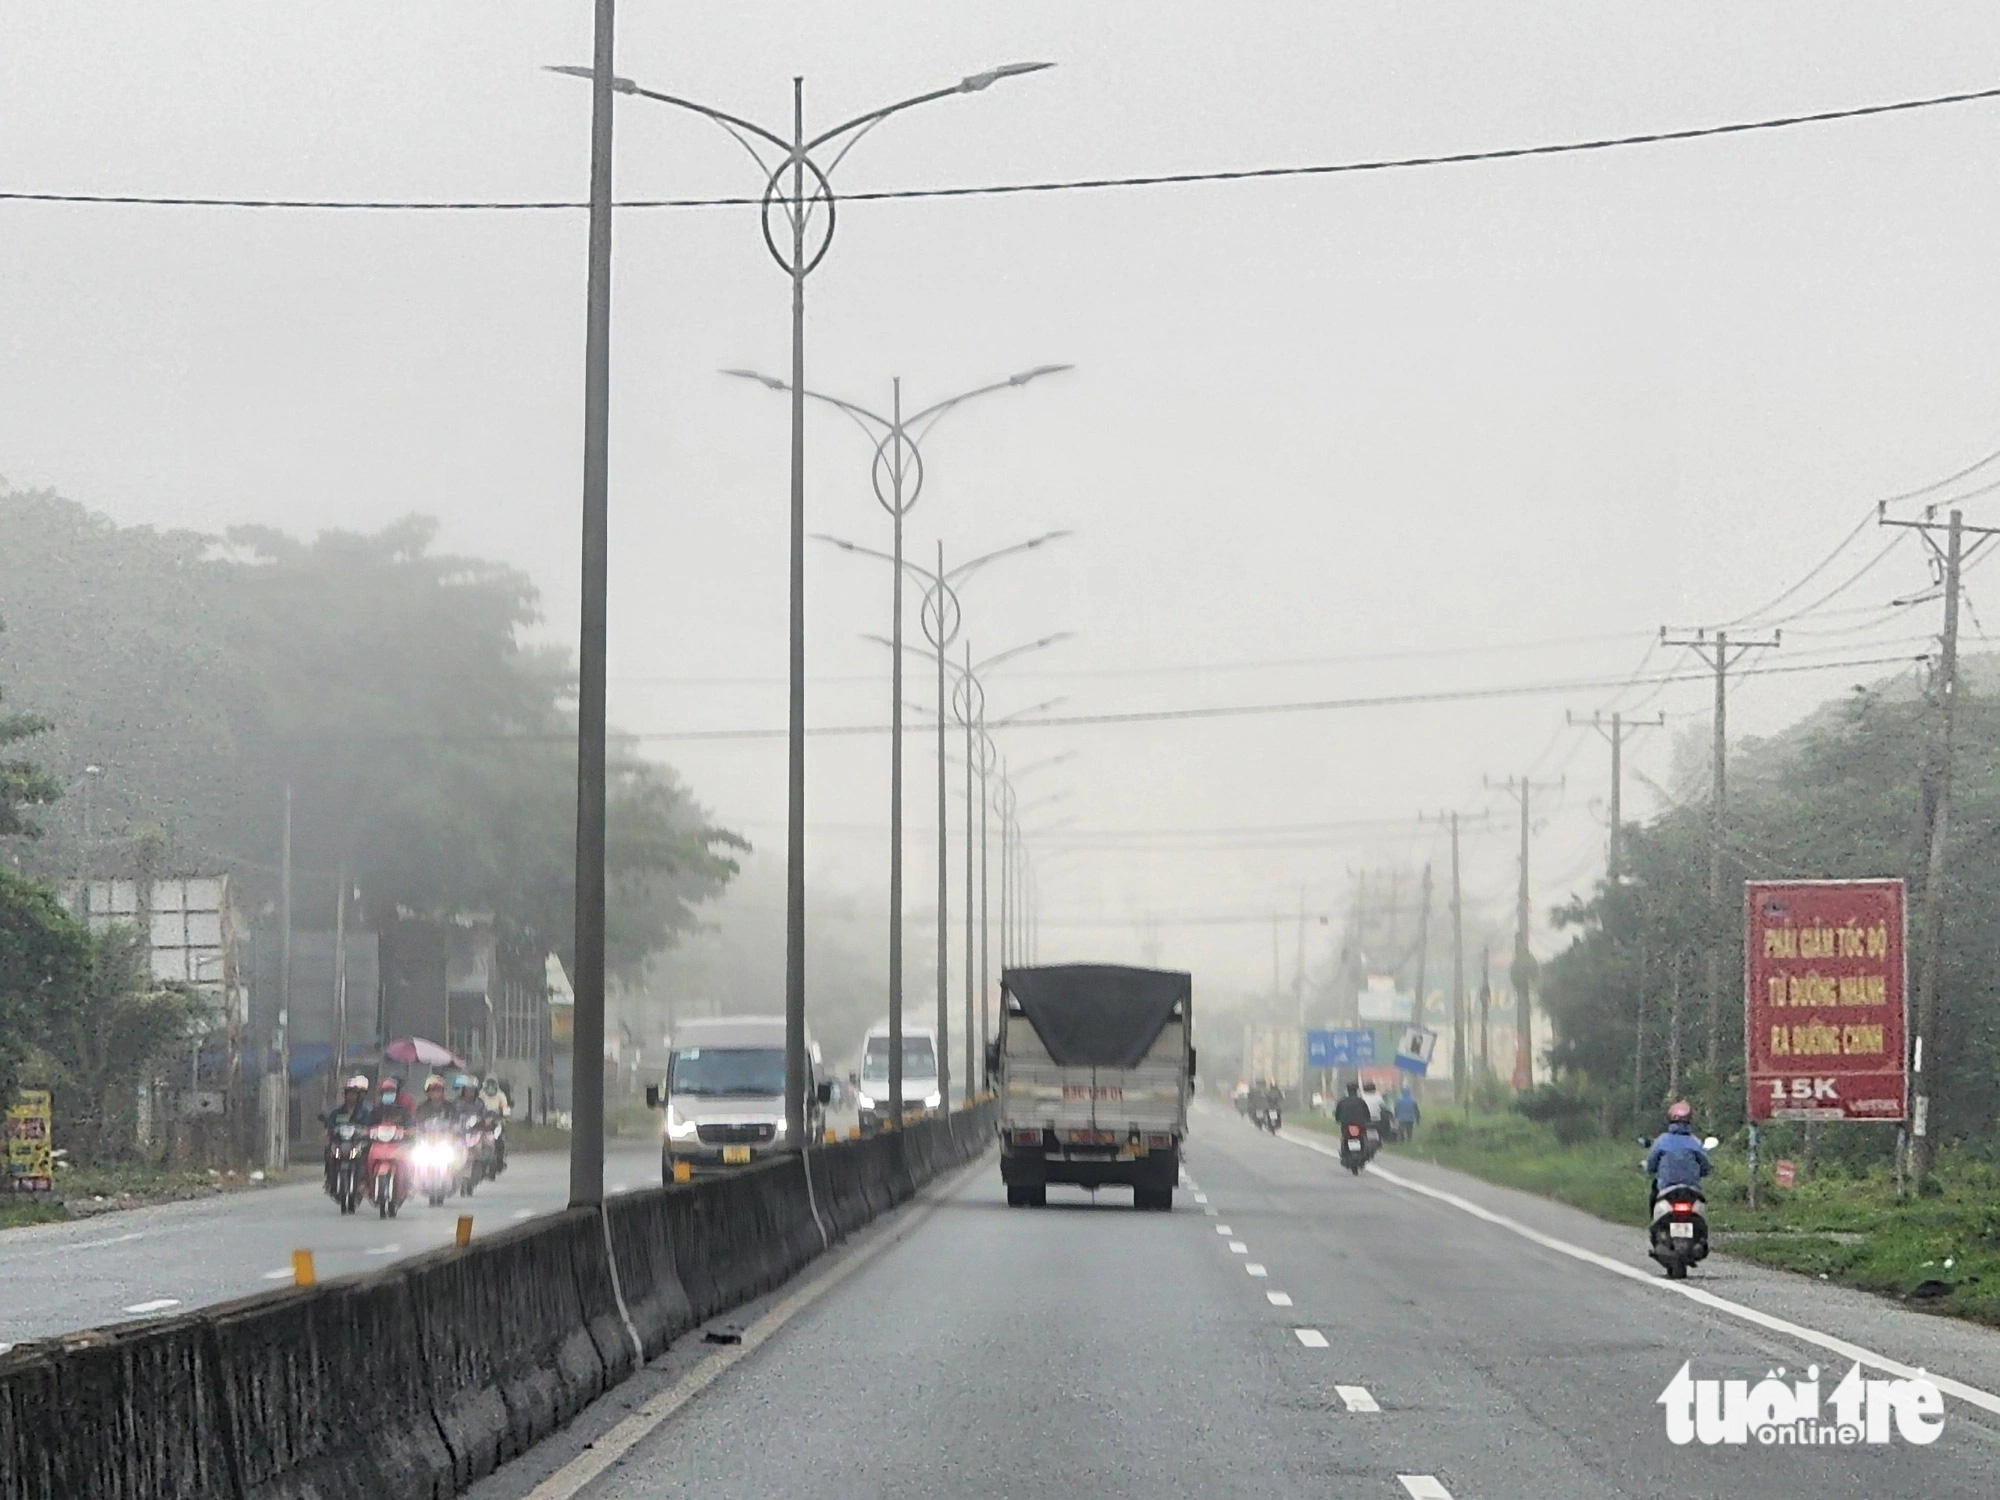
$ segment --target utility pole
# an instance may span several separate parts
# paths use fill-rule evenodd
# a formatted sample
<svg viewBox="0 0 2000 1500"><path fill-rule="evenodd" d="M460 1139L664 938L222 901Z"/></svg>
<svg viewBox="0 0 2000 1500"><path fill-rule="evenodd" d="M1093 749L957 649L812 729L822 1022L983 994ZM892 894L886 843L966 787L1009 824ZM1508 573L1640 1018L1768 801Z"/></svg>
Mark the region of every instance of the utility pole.
<svg viewBox="0 0 2000 1500"><path fill-rule="evenodd" d="M1451 852L1451 911L1453 942L1453 991L1452 1008L1454 1101L1462 1105L1466 1102L1469 1070L1466 1049L1466 1032L1462 900L1459 815L1455 810L1449 816Z"/></svg>
<svg viewBox="0 0 2000 1500"><path fill-rule="evenodd" d="M1303 887L1300 892L1296 922L1296 949L1293 982L1293 992L1295 1007L1303 1024L1305 1008L1306 921L1305 894Z"/></svg>
<svg viewBox="0 0 2000 1500"><path fill-rule="evenodd" d="M1482 1079L1490 1074L1490 1012L1491 984L1490 955L1487 945L1482 943L1480 951L1480 984L1478 1002L1478 1058Z"/></svg>
<svg viewBox="0 0 2000 1500"><path fill-rule="evenodd" d="M1714 671L1713 745L1709 893L1711 929L1707 949L1707 1067L1711 1087L1718 1081L1720 1062L1720 1009L1724 948L1736 930L1733 911L1724 910L1723 861L1727 805L1726 750L1727 680L1728 670L1752 650L1779 647L1782 633L1775 631L1767 638L1732 640L1726 632L1698 630L1675 639L1663 625L1660 638L1663 644L1692 648Z"/></svg>
<svg viewBox="0 0 2000 1500"><path fill-rule="evenodd" d="M1420 911L1416 944L1416 967L1412 1014L1414 1026L1422 1028L1426 1020L1426 991L1428 944L1428 925L1431 905L1432 877L1431 865L1427 862L1423 868Z"/></svg>
<svg viewBox="0 0 2000 1500"><path fill-rule="evenodd" d="M1607 723L1602 713L1594 712L1586 719L1566 712L1566 722L1573 727L1593 728L1608 741L1611 752L1609 811L1609 826L1606 861L1606 879L1615 886L1622 872L1622 748L1625 740L1640 730L1665 726L1665 715L1662 711L1653 719L1630 721L1614 710Z"/></svg>
<svg viewBox="0 0 2000 1500"><path fill-rule="evenodd" d="M1953 788L1952 767L1957 697L1958 619L1962 566L2000 533L2000 528L1965 526L1961 510L1952 509L1946 522L1938 523L1931 509L1920 522L1888 519L1885 504L1879 514L1880 524L1915 530L1929 547L1942 573L1944 610L1939 661L1932 682L1939 718L1927 769L1928 849L1920 921L1920 949L1914 1038L1912 1042L1913 1108L1909 1171L1919 1181L1928 1174L1934 1155L1929 1128L1931 1094L1925 1070L1925 1039L1935 1043L1942 1008L1940 995L1947 847ZM1933 535L1940 530L1947 536L1942 549ZM1969 550L1963 543L1968 532L1976 538Z"/></svg>
<svg viewBox="0 0 2000 1500"><path fill-rule="evenodd" d="M293 961L293 791L289 779L283 785L283 817L281 843L280 896L281 946L276 1043L278 1074L273 1093L273 1118L268 1126L267 1170L282 1170L287 1162L289 1149L290 1059L288 1033L292 991Z"/></svg>
<svg viewBox="0 0 2000 1500"><path fill-rule="evenodd" d="M1559 790L1565 783L1560 779L1552 783L1536 783L1526 776L1495 783L1488 779L1487 786L1504 791L1518 802L1520 810L1520 838L1514 959L1511 974L1516 1006L1516 1052L1512 1081L1517 1092L1532 1089L1533 1053L1531 995L1535 966L1529 942L1532 917L1530 870L1531 802L1535 790Z"/></svg>

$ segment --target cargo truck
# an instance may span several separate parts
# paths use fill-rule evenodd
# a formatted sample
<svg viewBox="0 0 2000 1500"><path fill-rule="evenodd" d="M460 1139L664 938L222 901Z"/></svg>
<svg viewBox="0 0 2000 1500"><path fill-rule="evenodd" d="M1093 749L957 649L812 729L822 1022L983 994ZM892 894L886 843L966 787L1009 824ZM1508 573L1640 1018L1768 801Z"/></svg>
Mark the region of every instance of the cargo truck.
<svg viewBox="0 0 2000 1500"><path fill-rule="evenodd" d="M1010 1207L1045 1206L1048 1185L1131 1186L1136 1209L1172 1209L1196 1064L1191 1025L1191 979L1187 973L1104 965L1008 968L1003 974L1000 1024L988 1060L998 1101L1003 1175Z"/></svg>

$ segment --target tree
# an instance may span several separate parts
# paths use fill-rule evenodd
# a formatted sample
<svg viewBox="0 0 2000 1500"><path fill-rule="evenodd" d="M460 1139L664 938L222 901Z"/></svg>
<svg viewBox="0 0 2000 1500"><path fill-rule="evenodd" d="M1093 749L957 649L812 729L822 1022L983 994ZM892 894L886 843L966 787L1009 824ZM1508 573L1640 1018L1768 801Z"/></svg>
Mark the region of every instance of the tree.
<svg viewBox="0 0 2000 1500"><path fill-rule="evenodd" d="M20 630L0 643L0 668L21 685L23 699L52 719L51 758L60 767L105 766L95 790L96 845L121 846L148 829L162 837L169 867L230 870L251 910L274 901L281 807L292 789L296 909L329 921L339 874L359 888L369 918L443 921L468 912L490 913L505 936L571 957L575 796L573 674L567 654L531 643L539 611L532 581L511 567L434 551L435 523L414 516L370 535L333 531L306 542L266 528L242 528L220 538L113 525L52 494L0 494L0 553L16 565L9 600ZM742 841L713 825L673 774L617 744L608 808L611 972L627 979L693 923L692 907L723 889ZM80 848L78 826L62 822L27 860L51 879L102 853Z"/></svg>
<svg viewBox="0 0 2000 1500"><path fill-rule="evenodd" d="M135 1140L138 1088L159 1074L170 1058L183 1055L189 1038L207 1017L206 998L187 986L157 984L150 975L148 946L137 930L120 927L91 940L84 973L44 1010L40 1075L54 1088L57 1133L81 1159L100 1162L129 1149Z"/></svg>
<svg viewBox="0 0 2000 1500"><path fill-rule="evenodd" d="M27 815L26 809L51 803L61 794L58 784L33 761L7 754L7 748L47 732L50 722L39 715L0 712L0 837L35 837L40 831ZM0 621L0 632L5 630L4 621Z"/></svg>
<svg viewBox="0 0 2000 1500"><path fill-rule="evenodd" d="M44 1032L48 1016L69 1006L84 989L91 966L91 945L88 933L63 909L51 890L0 868L0 1101L11 1102L22 1080L23 1067Z"/></svg>

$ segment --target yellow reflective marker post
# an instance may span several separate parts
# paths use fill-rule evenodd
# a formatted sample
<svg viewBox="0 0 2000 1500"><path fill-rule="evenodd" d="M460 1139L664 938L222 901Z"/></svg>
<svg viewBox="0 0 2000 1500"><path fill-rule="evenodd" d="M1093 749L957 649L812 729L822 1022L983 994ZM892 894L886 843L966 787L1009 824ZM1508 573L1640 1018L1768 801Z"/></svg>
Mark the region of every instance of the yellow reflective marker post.
<svg viewBox="0 0 2000 1500"><path fill-rule="evenodd" d="M462 1215L457 1217L455 1231L455 1243L462 1248L469 1243L472 1236L473 1222L473 1215Z"/></svg>
<svg viewBox="0 0 2000 1500"><path fill-rule="evenodd" d="M691 1163L684 1160L676 1160L673 1164L673 1181L683 1184L691 1181L692 1175Z"/></svg>
<svg viewBox="0 0 2000 1500"><path fill-rule="evenodd" d="M313 1252L308 1249L295 1249L291 1254L294 1285L299 1286L311 1286L317 1283Z"/></svg>
<svg viewBox="0 0 2000 1500"><path fill-rule="evenodd" d="M829 1145L838 1143L839 1135L836 1129L829 1127L824 1132L824 1143Z"/></svg>

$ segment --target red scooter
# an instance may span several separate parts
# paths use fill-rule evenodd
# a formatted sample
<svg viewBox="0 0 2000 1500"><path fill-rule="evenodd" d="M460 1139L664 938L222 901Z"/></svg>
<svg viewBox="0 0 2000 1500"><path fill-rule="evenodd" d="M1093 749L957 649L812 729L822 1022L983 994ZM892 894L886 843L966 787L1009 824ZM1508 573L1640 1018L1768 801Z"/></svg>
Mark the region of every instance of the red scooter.
<svg viewBox="0 0 2000 1500"><path fill-rule="evenodd" d="M407 1155L405 1147L407 1132L402 1126L391 1123L379 1123L370 1128L369 1170L370 1196L382 1218L394 1217L410 1193Z"/></svg>

